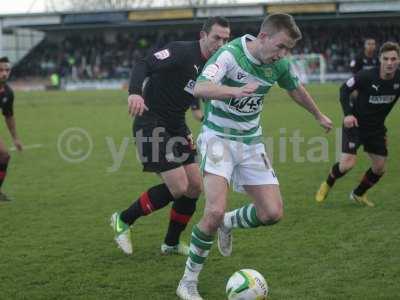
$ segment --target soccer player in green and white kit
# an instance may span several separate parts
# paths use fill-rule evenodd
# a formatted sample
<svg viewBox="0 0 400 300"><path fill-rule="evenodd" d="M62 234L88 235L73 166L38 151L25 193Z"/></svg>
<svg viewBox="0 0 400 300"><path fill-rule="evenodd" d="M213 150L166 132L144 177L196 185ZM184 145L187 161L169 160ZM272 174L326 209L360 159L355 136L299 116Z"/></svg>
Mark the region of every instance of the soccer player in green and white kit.
<svg viewBox="0 0 400 300"><path fill-rule="evenodd" d="M257 37L246 35L234 40L221 48L207 63L195 86L195 96L205 98L205 117L201 133L198 139L198 144L202 157L201 167L203 172L206 203L203 216L198 224L193 228L189 254L184 274L177 289L177 295L183 300L202 300L197 288L199 274L212 246L215 234L218 229L218 244L221 254L225 256L230 255L232 246L231 233L232 228L252 228L260 226L273 225L281 219L283 214L283 206L278 182L267 156L264 145L261 143L262 131L259 121L265 95L276 82L298 103L314 115L319 124L328 131L332 128L332 121L321 113L311 97L290 70L290 65L286 57L301 37L301 33L293 18L286 14L273 14L265 17ZM231 212L225 213L229 183L235 190L247 192L252 203Z"/></svg>

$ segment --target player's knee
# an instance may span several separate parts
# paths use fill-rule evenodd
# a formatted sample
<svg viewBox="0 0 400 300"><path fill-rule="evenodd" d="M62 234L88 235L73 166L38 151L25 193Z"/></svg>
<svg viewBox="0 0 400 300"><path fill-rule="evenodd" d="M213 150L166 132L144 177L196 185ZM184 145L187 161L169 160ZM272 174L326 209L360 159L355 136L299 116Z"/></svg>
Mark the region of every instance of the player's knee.
<svg viewBox="0 0 400 300"><path fill-rule="evenodd" d="M173 184L169 186L168 187L172 195L175 199L177 199L181 197L187 192L189 185L187 179L184 179L177 181Z"/></svg>
<svg viewBox="0 0 400 300"><path fill-rule="evenodd" d="M347 172L349 171L355 166L356 162L356 158L354 157L348 157L346 158L341 160L340 165L340 170L343 172Z"/></svg>
<svg viewBox="0 0 400 300"><path fill-rule="evenodd" d="M259 214L257 211L257 216L262 224L265 225L272 225L278 223L283 217L283 209L282 205L277 205L276 207L268 209L268 210L261 211Z"/></svg>
<svg viewBox="0 0 400 300"><path fill-rule="evenodd" d="M211 231L216 231L218 227L219 227L223 220L223 218L225 213L223 209L215 208L214 209L210 209L206 211L206 215L205 217L208 227L210 230Z"/></svg>
<svg viewBox="0 0 400 300"><path fill-rule="evenodd" d="M188 187L187 194L190 198L198 198L200 195L202 191L202 185L200 179L199 181L191 182Z"/></svg>
<svg viewBox="0 0 400 300"><path fill-rule="evenodd" d="M385 167L385 163L377 163L376 165L375 163L372 169L373 173L379 176L382 176L385 172L386 171Z"/></svg>
<svg viewBox="0 0 400 300"><path fill-rule="evenodd" d="M11 158L9 153L6 151L2 152L4 151L0 152L0 162L3 163L8 163L8 162L10 159Z"/></svg>

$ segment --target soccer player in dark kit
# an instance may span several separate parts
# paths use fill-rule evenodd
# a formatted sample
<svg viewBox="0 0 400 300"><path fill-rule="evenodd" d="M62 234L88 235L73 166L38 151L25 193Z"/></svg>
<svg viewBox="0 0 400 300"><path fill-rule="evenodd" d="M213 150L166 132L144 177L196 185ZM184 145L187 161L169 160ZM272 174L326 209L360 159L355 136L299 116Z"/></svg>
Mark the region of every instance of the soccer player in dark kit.
<svg viewBox="0 0 400 300"><path fill-rule="evenodd" d="M350 63L350 67L353 74L355 74L360 71L363 70L368 70L377 67L379 63L379 59L376 54L376 43L375 39L371 38L366 38L364 41L364 47L363 51L358 54Z"/></svg>
<svg viewBox="0 0 400 300"><path fill-rule="evenodd" d="M187 42L172 42L161 49L149 55L135 66L132 71L129 89L128 107L130 115L135 116L133 131L138 152L143 165L143 171L158 173L163 182L150 188L141 194L137 200L129 207L120 213L114 213L111 218L111 224L115 233L115 241L125 254L132 254L130 227L139 217L147 215L173 202L170 214L170 220L168 230L164 242L161 246L161 254L175 254L188 255L189 251L188 246L180 241L180 235L195 212L196 202L201 192L201 177L199 167L195 159L197 152L191 133L185 122L185 112L198 101L193 95L193 90L197 76L201 71L207 59L229 40L230 32L229 22L223 17L214 17L206 20L200 33L200 40Z"/></svg>
<svg viewBox="0 0 400 300"><path fill-rule="evenodd" d="M0 106L5 119L6 124L8 129L10 133L14 144L17 150L20 151L24 148L18 137L16 129L16 124L13 111L14 95L13 91L10 86L6 83L10 75L11 69L10 63L7 57L0 57ZM1 190L1 188L7 173L7 169L10 159L10 155L4 141L0 137L0 201L11 201Z"/></svg>
<svg viewBox="0 0 400 300"><path fill-rule="evenodd" d="M356 162L357 149L362 144L373 165L367 170L358 186L350 194L351 199L361 204L372 207L374 203L367 199L366 192L379 181L385 171L385 164L388 153L385 120L400 96L400 73L398 69L400 61L400 48L397 43L387 42L382 45L379 53L380 67L359 72L342 85L340 92L340 100L344 114L342 134L342 152L340 161L334 164L326 181L322 183L316 195L316 201L323 202L329 191L333 186L335 181L350 171ZM359 92L356 99L350 99L350 94L355 90Z"/></svg>

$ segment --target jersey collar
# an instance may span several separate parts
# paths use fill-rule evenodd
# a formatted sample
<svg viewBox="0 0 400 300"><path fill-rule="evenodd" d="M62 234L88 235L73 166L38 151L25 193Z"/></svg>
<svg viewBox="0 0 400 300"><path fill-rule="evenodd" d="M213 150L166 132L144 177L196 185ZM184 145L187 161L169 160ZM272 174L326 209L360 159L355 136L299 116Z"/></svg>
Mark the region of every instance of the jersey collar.
<svg viewBox="0 0 400 300"><path fill-rule="evenodd" d="M261 62L252 55L249 51L247 47L247 45L246 40L248 39L252 41L256 39L257 38L249 34L245 34L247 35L242 36L241 41L244 52L246 56L249 60L255 64L260 65L261 65Z"/></svg>

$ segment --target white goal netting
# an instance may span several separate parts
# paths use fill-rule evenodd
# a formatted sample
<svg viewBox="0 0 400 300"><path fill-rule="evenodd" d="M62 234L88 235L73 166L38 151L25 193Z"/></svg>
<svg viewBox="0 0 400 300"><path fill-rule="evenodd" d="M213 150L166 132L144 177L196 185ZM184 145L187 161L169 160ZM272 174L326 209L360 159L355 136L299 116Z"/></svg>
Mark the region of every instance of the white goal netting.
<svg viewBox="0 0 400 300"><path fill-rule="evenodd" d="M315 82L324 83L326 79L326 61L322 54L304 54L302 55L293 55L290 57L292 65L293 72L297 75L301 83L306 84L310 82Z"/></svg>

